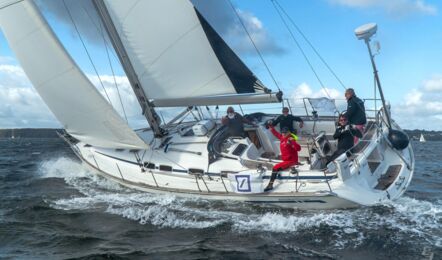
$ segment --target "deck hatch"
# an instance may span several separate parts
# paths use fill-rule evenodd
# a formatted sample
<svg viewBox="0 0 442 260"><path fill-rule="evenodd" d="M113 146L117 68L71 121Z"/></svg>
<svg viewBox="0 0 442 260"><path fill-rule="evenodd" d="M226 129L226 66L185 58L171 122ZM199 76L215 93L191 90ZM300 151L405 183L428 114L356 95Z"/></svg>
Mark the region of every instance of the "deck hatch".
<svg viewBox="0 0 442 260"><path fill-rule="evenodd" d="M376 189L381 190L385 190L394 182L402 168L402 165L390 165L386 172L378 179L378 183L375 188Z"/></svg>
<svg viewBox="0 0 442 260"><path fill-rule="evenodd" d="M372 173L374 173L381 163L379 162L370 162L369 160L368 165L371 172Z"/></svg>
<svg viewBox="0 0 442 260"><path fill-rule="evenodd" d="M234 155L239 156L244 152L247 147L247 145L243 144L238 144L238 145L234 150L232 153Z"/></svg>
<svg viewBox="0 0 442 260"><path fill-rule="evenodd" d="M172 171L172 167L168 165L160 165L159 168L159 170L164 171Z"/></svg>

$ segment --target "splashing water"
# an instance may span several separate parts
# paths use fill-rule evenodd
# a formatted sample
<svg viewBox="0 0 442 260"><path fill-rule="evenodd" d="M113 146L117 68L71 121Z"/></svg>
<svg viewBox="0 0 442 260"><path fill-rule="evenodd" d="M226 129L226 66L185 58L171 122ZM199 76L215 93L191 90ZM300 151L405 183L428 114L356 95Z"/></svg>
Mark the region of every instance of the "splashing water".
<svg viewBox="0 0 442 260"><path fill-rule="evenodd" d="M79 191L81 195L68 198L58 199L48 202L54 209L71 210L78 210L93 209L121 216L128 219L137 221L142 225L148 224L163 228L205 229L223 226L233 232L242 233L258 233L269 232L275 234L287 234L295 237L299 236L308 237L306 233L311 233L314 241L320 243L327 239L317 235L326 231L333 238L333 248L357 247L376 235L376 231L391 230L396 233L393 239L397 242L406 241L411 238L421 239L423 244L428 243L437 247L441 247L442 201L430 202L404 197L396 201L374 207L350 210L300 211L274 208L270 210L244 204L225 202L220 207L219 202L212 202L199 199L187 199L165 194L152 194L130 190L100 177L85 169L80 163L64 157L44 162L40 168L41 178L63 178L68 185L73 187Z"/></svg>

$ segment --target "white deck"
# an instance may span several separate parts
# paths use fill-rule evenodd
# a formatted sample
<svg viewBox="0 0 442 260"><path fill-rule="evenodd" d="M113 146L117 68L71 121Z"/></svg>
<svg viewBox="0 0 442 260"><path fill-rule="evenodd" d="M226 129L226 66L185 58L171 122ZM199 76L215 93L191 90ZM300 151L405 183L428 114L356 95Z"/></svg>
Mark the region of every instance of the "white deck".
<svg viewBox="0 0 442 260"><path fill-rule="evenodd" d="M271 167L278 162L279 142L264 126L249 127L245 130L255 131L259 139L259 148L247 138L231 139L223 143L222 157L209 165L208 141L217 129L213 129L207 136L184 136L182 129L172 127L170 136L162 139L155 139L150 131L139 132L140 136L150 145L150 149L134 151L96 148L80 143L73 146L74 150L83 161L102 175L129 187L150 192L173 193L182 196L197 196L208 199L245 201L297 208L347 208L359 205L372 205L385 200L395 199L403 193L411 180L414 164L411 146L401 151L391 149L382 134L374 129L367 133L359 145L364 147L348 158L343 154L325 169L317 168L313 163L315 155L311 155L312 148L317 148L313 138L313 121L305 120L305 126L299 133L302 149L299 154L302 165L296 167L298 173L294 174L287 170L280 173L272 191L264 193L263 189L268 183L271 173ZM330 136L334 130L334 122L330 120L320 120L315 123L315 133L325 131L326 136ZM336 145L333 140L330 140L331 154ZM261 156L274 152L273 158ZM235 150L241 145L240 153L235 154ZM395 174L394 178L385 178L390 174ZM405 162L409 164L408 169Z"/></svg>

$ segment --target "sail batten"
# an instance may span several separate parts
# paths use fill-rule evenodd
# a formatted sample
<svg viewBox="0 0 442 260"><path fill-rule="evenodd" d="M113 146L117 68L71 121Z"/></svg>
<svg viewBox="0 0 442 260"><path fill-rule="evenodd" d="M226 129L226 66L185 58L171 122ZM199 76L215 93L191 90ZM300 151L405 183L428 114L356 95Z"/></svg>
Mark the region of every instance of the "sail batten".
<svg viewBox="0 0 442 260"><path fill-rule="evenodd" d="M168 103L173 105L175 99L180 104L188 98L229 95L252 93L265 93L269 92L229 47L204 18L188 0L145 0L141 1L133 0L120 1L104 0L104 3L135 72L148 99L157 104L156 100L168 100Z"/></svg>
<svg viewBox="0 0 442 260"><path fill-rule="evenodd" d="M68 133L81 141L91 145L107 148L122 148L139 149L148 147L122 119L113 108L103 97L79 68L63 47L33 2L29 0L20 1L6 6L11 1L7 0L0 0L0 23L1 28L25 72L39 94Z"/></svg>

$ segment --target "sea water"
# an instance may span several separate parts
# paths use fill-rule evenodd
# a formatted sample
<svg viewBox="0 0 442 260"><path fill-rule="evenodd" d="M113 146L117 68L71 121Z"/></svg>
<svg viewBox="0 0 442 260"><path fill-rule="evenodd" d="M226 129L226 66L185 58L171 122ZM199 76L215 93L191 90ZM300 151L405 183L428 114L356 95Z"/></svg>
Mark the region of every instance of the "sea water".
<svg viewBox="0 0 442 260"><path fill-rule="evenodd" d="M413 143L416 159L415 175L405 195L397 201L381 205L348 210L322 210L306 211L267 207L244 203L211 201L196 198L185 199L169 195L150 194L129 189L98 176L86 169L70 150L68 146L59 139L0 139L0 258L37 259L62 259L71 258L94 259L323 259L429 259L442 259L442 142Z"/></svg>

